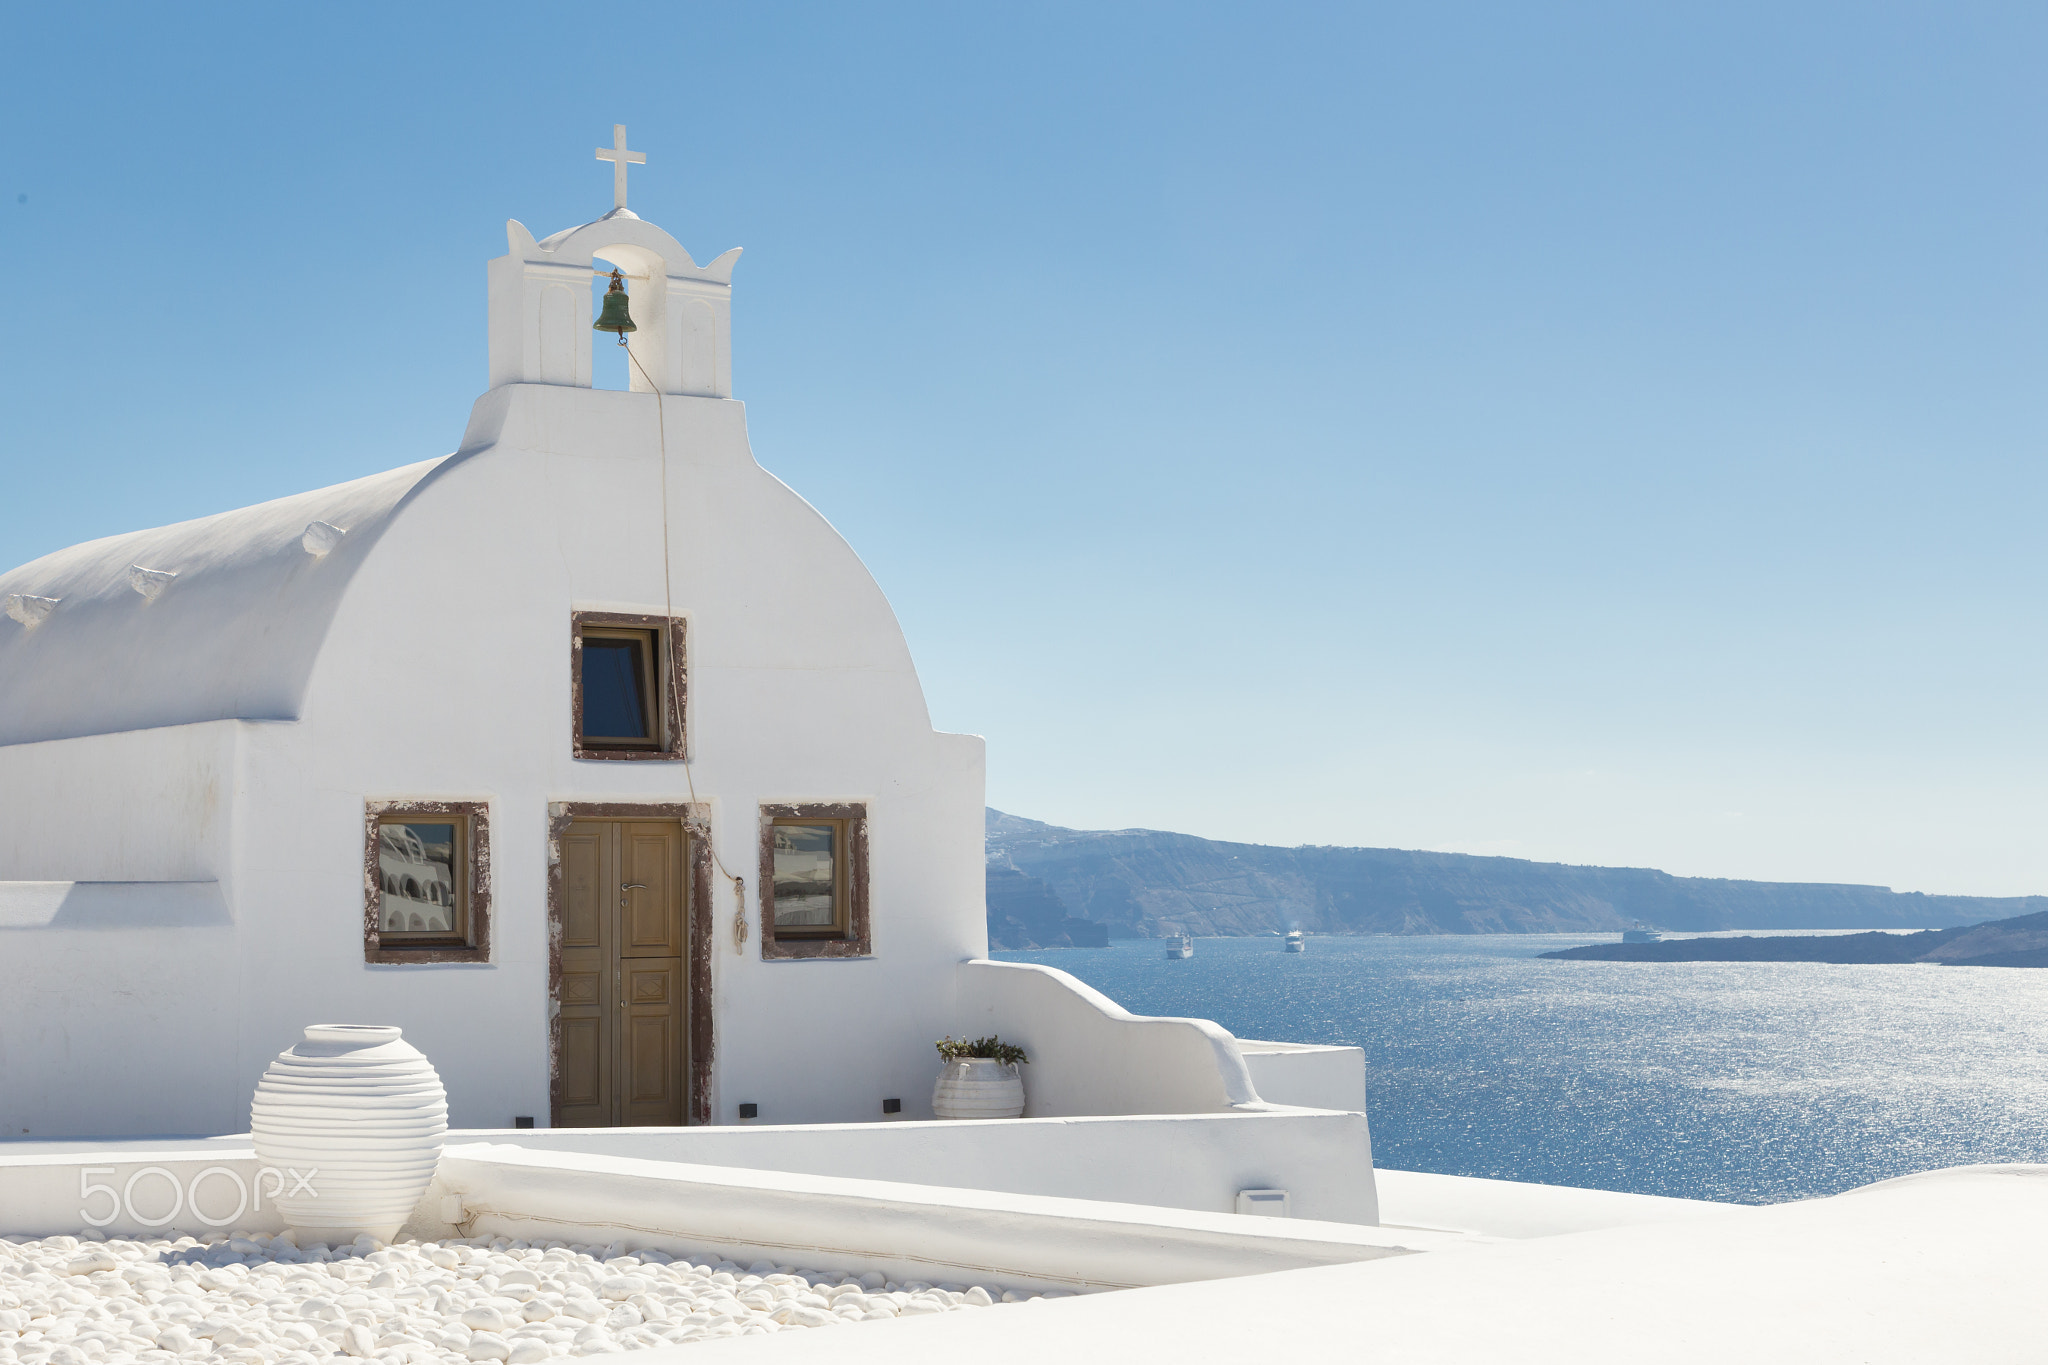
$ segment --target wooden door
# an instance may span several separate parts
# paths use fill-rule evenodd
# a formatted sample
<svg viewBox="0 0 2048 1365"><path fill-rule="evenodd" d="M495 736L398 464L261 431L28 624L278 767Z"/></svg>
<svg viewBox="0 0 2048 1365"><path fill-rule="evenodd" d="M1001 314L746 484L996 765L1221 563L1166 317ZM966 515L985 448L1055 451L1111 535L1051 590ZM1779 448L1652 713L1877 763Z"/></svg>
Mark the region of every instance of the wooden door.
<svg viewBox="0 0 2048 1365"><path fill-rule="evenodd" d="M560 1098L551 1122L563 1127L678 1125L686 1123L689 1063L687 1020L688 894L686 833L678 823L658 821L576 821L563 834L560 847L563 868Z"/></svg>

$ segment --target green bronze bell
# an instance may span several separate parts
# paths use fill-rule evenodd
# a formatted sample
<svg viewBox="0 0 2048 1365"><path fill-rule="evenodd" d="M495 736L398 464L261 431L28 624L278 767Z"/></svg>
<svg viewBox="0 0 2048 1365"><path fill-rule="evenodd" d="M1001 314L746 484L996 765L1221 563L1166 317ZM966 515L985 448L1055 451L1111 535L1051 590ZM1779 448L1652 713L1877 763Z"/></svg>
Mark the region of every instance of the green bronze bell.
<svg viewBox="0 0 2048 1365"><path fill-rule="evenodd" d="M611 273L610 285L603 299L600 316L593 325L593 330L613 332L619 335L619 345L626 345L626 334L637 330L628 310L628 295L620 273L615 268Z"/></svg>

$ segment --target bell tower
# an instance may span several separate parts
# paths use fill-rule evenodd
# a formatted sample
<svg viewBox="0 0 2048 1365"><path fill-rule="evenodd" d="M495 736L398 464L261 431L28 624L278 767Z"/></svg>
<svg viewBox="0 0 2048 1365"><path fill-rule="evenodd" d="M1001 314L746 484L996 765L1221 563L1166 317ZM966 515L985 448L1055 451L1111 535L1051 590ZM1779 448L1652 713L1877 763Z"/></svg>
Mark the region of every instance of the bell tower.
<svg viewBox="0 0 2048 1365"><path fill-rule="evenodd" d="M632 391L723 398L731 397L730 318L731 275L741 251L735 247L700 267L676 239L626 208L628 166L646 162L644 153L627 151L624 125L615 125L613 147L597 149L596 159L614 164L614 208L601 218L537 241L518 220L507 221L508 253L488 263L490 387L519 383L591 387L592 375L591 279L615 266L625 276L636 330L626 340L635 364L627 366Z"/></svg>

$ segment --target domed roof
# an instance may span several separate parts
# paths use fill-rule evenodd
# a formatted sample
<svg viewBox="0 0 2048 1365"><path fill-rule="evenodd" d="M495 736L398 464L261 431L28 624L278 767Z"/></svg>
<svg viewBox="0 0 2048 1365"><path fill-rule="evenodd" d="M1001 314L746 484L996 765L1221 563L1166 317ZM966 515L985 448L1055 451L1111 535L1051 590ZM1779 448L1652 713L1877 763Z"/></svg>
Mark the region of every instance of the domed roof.
<svg viewBox="0 0 2048 1365"><path fill-rule="evenodd" d="M0 745L225 719L295 720L315 658L348 583L385 526L428 477L455 457L442 457L342 484L183 523L88 542L50 554L0 576L0 698Z"/></svg>

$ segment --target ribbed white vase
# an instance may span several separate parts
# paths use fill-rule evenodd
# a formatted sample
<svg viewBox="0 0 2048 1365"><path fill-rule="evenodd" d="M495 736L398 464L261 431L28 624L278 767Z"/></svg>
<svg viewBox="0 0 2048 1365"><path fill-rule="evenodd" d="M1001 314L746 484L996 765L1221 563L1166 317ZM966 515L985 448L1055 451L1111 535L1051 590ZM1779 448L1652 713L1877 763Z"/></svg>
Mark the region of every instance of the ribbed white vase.
<svg viewBox="0 0 2048 1365"><path fill-rule="evenodd" d="M1021 1116L1025 1106L1024 1087L1016 1064L981 1058L969 1058L946 1062L935 1085L933 1097L933 1110L939 1119L980 1119L1013 1118Z"/></svg>
<svg viewBox="0 0 2048 1365"><path fill-rule="evenodd" d="M365 1233L385 1242L395 1237L433 1177L447 1124L446 1093L434 1068L395 1026L320 1024L306 1027L304 1040L278 1056L258 1083L252 1107L251 1128L258 1164L280 1173L261 1177L266 1198L281 1185L275 1204L302 1245L315 1240L339 1247Z"/></svg>

